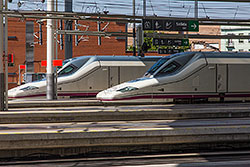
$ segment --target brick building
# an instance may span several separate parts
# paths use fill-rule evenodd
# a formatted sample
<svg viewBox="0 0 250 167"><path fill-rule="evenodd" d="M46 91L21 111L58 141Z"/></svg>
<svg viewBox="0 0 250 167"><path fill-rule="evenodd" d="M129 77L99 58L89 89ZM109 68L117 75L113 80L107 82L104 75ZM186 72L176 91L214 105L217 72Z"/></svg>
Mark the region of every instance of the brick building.
<svg viewBox="0 0 250 167"><path fill-rule="evenodd" d="M14 18L9 18L8 21L8 54L12 54L12 63L9 63L8 71L9 73L9 88L19 85L19 65L26 65L26 69L21 71L21 81L23 81L23 73L46 73L46 67L41 66L41 61L46 59L46 46L47 48L46 37L47 33L46 22L42 26L42 38L43 44L39 46L37 37L35 36L39 36L39 25L36 21L32 20L22 20ZM75 46L75 36L73 36L73 57L76 57L86 55L126 55L126 38L106 37L102 37L101 45L98 45L98 37L94 36L83 36L78 46ZM120 24L113 22L108 23L106 22L101 23L101 28L107 27L102 31L115 32L125 32L125 24ZM79 21L82 26L79 27L80 30L97 31L97 23L93 22ZM64 59L64 50L60 50L60 48L58 45L58 59ZM78 40L82 37L78 36ZM59 40L59 34L58 37Z"/></svg>
<svg viewBox="0 0 250 167"><path fill-rule="evenodd" d="M217 49L221 50L221 39L190 39L191 49L191 51L216 51L216 49L214 48L219 48ZM200 25L198 33L204 35L221 35L221 26L210 26ZM189 33L191 34L190 31Z"/></svg>

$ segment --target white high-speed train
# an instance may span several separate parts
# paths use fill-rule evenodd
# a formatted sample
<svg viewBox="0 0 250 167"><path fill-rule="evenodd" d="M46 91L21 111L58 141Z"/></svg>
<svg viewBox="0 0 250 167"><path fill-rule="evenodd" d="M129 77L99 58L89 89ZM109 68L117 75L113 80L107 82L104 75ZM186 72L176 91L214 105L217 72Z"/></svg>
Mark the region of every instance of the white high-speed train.
<svg viewBox="0 0 250 167"><path fill-rule="evenodd" d="M158 56L137 57L133 56L81 56L73 59L65 64L58 72L57 88L58 96L59 97L67 98L72 97L81 97L96 96L97 93L103 90L123 82L131 80L143 75L146 71L162 57ZM41 97L45 98L46 94L46 79L42 80L29 83L13 88L8 91L8 97L11 98L41 98Z"/></svg>
<svg viewBox="0 0 250 167"><path fill-rule="evenodd" d="M97 94L97 99L98 99L104 102L172 102L173 100L186 99L221 100L219 101L230 100L234 100L238 99L243 100L248 100L250 96L250 53L216 52L184 52L165 57L160 60L150 68L142 78L123 83L103 91Z"/></svg>

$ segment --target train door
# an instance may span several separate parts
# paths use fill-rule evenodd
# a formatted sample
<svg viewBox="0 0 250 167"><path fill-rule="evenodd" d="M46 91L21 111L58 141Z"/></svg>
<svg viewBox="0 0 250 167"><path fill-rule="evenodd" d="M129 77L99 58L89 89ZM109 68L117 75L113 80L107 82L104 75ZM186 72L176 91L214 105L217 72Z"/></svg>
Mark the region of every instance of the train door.
<svg viewBox="0 0 250 167"><path fill-rule="evenodd" d="M217 92L222 95L227 92L228 85L227 84L227 65L225 64L217 64Z"/></svg>
<svg viewBox="0 0 250 167"><path fill-rule="evenodd" d="M108 82L108 86L111 87L116 85L120 83L119 71L119 67L111 67L113 66L107 68L109 68Z"/></svg>

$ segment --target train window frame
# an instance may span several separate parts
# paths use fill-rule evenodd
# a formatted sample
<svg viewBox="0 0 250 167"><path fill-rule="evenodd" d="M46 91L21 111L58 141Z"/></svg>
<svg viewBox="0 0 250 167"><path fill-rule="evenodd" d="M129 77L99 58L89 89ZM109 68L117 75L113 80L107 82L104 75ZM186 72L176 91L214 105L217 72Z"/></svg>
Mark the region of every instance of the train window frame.
<svg viewBox="0 0 250 167"><path fill-rule="evenodd" d="M160 76L165 76L173 73L177 71L181 66L180 64L175 61L173 61L171 62L164 67L158 72L157 73L155 76L157 77ZM163 71L165 72L162 71L170 67L170 66L174 65L175 65L175 67L167 71Z"/></svg>

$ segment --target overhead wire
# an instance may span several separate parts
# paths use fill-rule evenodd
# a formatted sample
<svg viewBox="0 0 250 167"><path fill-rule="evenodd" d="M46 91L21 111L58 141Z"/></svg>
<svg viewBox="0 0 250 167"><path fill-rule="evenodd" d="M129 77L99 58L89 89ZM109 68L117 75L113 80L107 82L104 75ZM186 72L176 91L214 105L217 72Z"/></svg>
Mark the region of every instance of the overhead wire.
<svg viewBox="0 0 250 167"><path fill-rule="evenodd" d="M241 3L231 2L209 2L205 2L199 3L199 17L220 18L236 18L234 17L245 19L250 18L249 13L250 3L246 3L240 2ZM132 15L132 0L126 0L128 1L120 0L104 0L106 1L98 0L73 0L73 10L76 12L86 12L88 13L101 12L105 9L111 14L123 14ZM147 10L148 15L166 16L175 17L194 17L194 1L178 0L164 0L158 1L148 0ZM13 4L10 9L21 10L46 10L46 4L53 0L45 0L45 3L41 3L41 0L13 0L12 4L20 2L23 4L19 8ZM137 15L142 15L142 0L138 0L136 6L137 11ZM65 0L58 0L58 7L59 11L64 11ZM232 13L232 11L236 11L236 13Z"/></svg>

